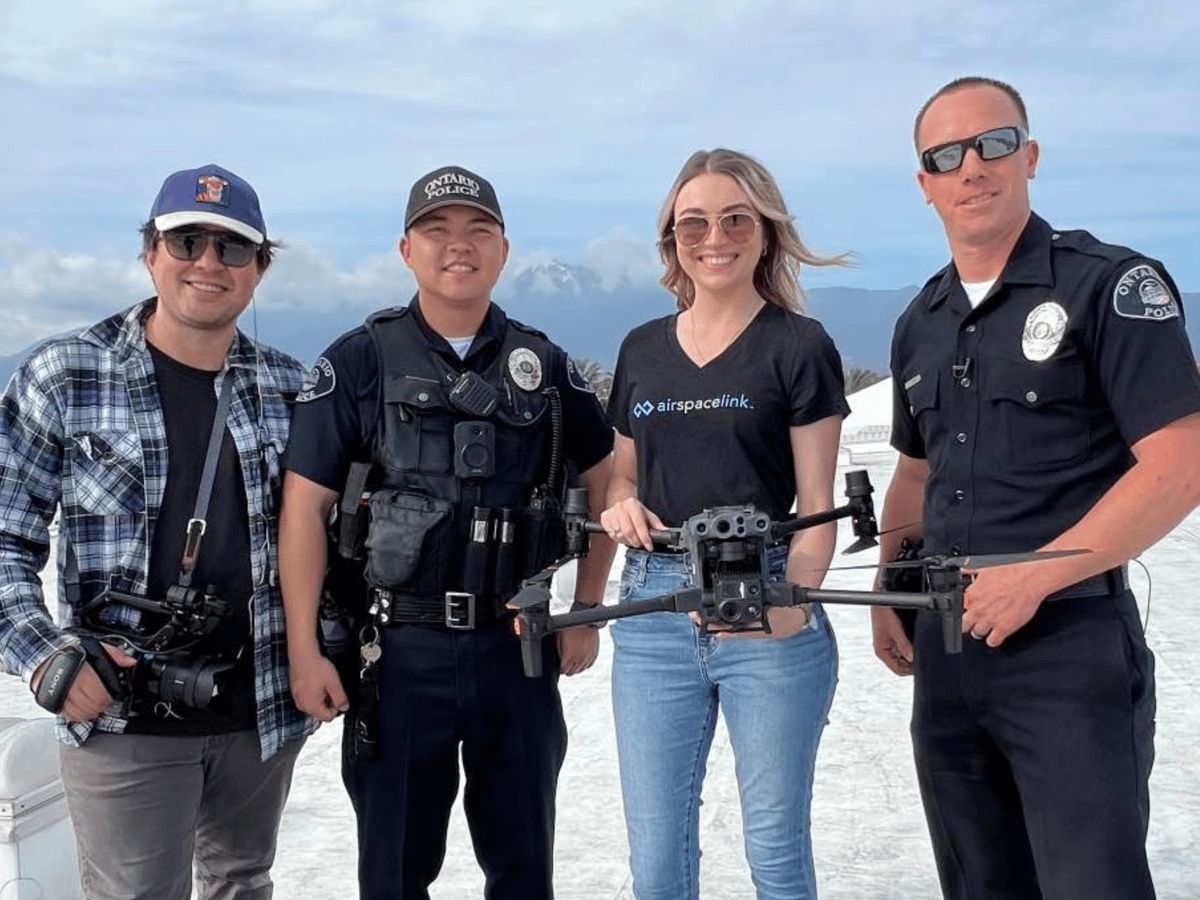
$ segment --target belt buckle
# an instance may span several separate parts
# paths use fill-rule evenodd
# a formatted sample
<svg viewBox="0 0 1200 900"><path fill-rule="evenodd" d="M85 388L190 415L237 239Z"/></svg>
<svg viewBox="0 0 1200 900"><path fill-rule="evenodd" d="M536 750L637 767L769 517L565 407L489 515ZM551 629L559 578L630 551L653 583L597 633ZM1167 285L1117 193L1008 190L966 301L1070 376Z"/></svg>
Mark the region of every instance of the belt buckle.
<svg viewBox="0 0 1200 900"><path fill-rule="evenodd" d="M475 594L467 592L446 591L445 596L445 624L447 628L458 630L473 630L476 623Z"/></svg>

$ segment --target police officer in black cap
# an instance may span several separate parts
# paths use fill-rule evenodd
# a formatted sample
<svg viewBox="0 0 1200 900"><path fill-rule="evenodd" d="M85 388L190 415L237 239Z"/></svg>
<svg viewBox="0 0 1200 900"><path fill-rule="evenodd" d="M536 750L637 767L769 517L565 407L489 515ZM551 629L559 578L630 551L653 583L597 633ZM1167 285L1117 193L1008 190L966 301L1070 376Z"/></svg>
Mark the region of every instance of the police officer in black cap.
<svg viewBox="0 0 1200 900"><path fill-rule="evenodd" d="M520 583L560 553L559 497L572 468L590 491L593 519L601 512L610 468L611 433L595 395L562 351L542 333L510 319L489 298L509 252L501 211L491 184L466 169L446 166L419 179L412 189L399 248L418 285L410 306L383 311L332 344L316 364L299 398L287 454L280 550L293 693L299 708L325 722L346 710L343 775L358 822L361 897L424 899L443 862L448 818L458 787L460 746L466 781L463 802L490 899L523 900L552 897L552 856L556 782L567 744L556 676L588 669L597 656L598 632L588 625L560 632L542 677L526 678L506 602ZM365 519L366 612L360 611L361 645L344 681L318 648L318 609L327 563L326 520L341 495L339 536L355 531L350 522ZM578 570L576 603L600 604L614 546L600 536ZM346 487L350 473L365 473L365 480Z"/></svg>
<svg viewBox="0 0 1200 900"><path fill-rule="evenodd" d="M1028 188L1040 157L1021 98L1011 85L970 76L945 85L922 107L915 125L919 185L943 221L953 262L930 280L896 324L891 364L895 387L892 440L900 455L882 515L882 558L891 558L903 537L923 537L925 552L952 555L1078 549L1088 553L981 569L965 592L963 628L969 637L960 656L943 653L938 618L922 615L910 644L893 610L872 610L876 653L895 673L916 673L912 729L919 780L944 895L948 898L1059 898L1063 900L1149 900L1155 896L1145 852L1155 704L1153 661L1126 577L1126 563L1173 528L1200 500L1200 382L1183 324L1178 292L1161 264L1126 248L1103 243L1084 231L1057 231L1030 210Z"/></svg>

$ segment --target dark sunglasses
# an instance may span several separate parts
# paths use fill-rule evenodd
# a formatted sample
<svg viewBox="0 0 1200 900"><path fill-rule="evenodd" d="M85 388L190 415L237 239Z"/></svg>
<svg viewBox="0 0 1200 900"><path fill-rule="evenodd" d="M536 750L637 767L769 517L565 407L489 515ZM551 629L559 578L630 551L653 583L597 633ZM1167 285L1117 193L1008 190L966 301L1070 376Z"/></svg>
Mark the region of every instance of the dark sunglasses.
<svg viewBox="0 0 1200 900"><path fill-rule="evenodd" d="M753 236L758 220L752 215L742 212L722 214L715 220L724 235L731 240L738 243L745 243ZM696 246L706 239L711 227L711 222L708 218L691 216L677 220L672 230L677 242L686 247Z"/></svg>
<svg viewBox="0 0 1200 900"><path fill-rule="evenodd" d="M162 233L160 237L169 254L174 258L181 261L196 261L203 255L210 241L215 242L217 258L221 264L233 267L244 267L255 259L259 246L245 238L226 232L215 232L203 230L176 229Z"/></svg>
<svg viewBox="0 0 1200 900"><path fill-rule="evenodd" d="M929 174L942 174L954 171L961 167L968 149L975 148L981 160L988 161L1010 156L1026 143L1028 136L1026 131L1018 126L1006 126L986 131L972 137L939 145L926 150L921 155L922 168Z"/></svg>

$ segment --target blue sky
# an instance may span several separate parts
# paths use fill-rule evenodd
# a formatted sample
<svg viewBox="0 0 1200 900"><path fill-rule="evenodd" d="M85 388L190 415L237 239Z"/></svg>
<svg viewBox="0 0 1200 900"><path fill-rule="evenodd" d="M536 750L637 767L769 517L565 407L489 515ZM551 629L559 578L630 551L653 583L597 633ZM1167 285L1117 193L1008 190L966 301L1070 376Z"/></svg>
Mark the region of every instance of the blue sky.
<svg viewBox="0 0 1200 900"><path fill-rule="evenodd" d="M251 180L261 196L270 234L288 244L257 294L261 303L300 310L366 307L404 299L412 283L393 251L409 186L422 173L445 163L463 164L493 181L504 206L513 248L508 277L530 262L554 258L648 281L658 275L652 244L655 212L684 158L700 147L730 146L760 157L775 173L809 244L821 251L858 253L857 269L812 272L805 284L895 288L920 283L947 258L940 224L917 190L910 124L917 107L940 84L965 73L1010 80L1024 95L1042 152L1033 207L1058 227L1080 227L1162 259L1184 291L1200 291L1200 18L1193 1L1016 0L983 4L963 0L722 3L630 0L579 4L484 0L288 0L215 0L191 5L145 0L7 0L0 9L0 92L5 112L0 245L0 355L149 295L135 235L165 175L214 160Z"/></svg>

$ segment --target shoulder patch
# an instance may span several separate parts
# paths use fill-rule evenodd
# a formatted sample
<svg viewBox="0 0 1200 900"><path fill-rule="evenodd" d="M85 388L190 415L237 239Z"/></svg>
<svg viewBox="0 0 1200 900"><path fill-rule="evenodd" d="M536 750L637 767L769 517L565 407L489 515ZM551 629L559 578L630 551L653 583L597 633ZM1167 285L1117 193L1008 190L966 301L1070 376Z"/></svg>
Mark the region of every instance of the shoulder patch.
<svg viewBox="0 0 1200 900"><path fill-rule="evenodd" d="M310 402L330 394L336 385L336 375L330 362L324 357L320 357L305 377L299 393L296 397L296 402L301 403Z"/></svg>
<svg viewBox="0 0 1200 900"><path fill-rule="evenodd" d="M568 363L568 379L571 386L578 390L594 394L595 392L591 384L578 369L574 360L569 358Z"/></svg>
<svg viewBox="0 0 1200 900"><path fill-rule="evenodd" d="M1118 315L1129 319L1167 320L1179 317L1179 304L1162 277L1152 265L1140 264L1127 269L1118 281L1113 293L1113 308Z"/></svg>

